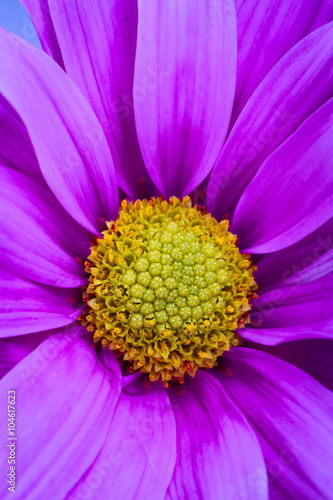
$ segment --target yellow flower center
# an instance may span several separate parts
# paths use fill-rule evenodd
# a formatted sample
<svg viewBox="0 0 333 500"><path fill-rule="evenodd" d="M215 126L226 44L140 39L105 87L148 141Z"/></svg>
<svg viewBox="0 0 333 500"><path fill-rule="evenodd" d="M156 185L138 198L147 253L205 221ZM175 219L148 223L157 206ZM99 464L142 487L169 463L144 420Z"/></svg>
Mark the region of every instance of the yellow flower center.
<svg viewBox="0 0 333 500"><path fill-rule="evenodd" d="M159 197L132 203L122 202L117 221L107 223L108 229L103 232L103 239L97 239L86 264L86 271L90 273L89 284L83 295L88 307L80 319L83 325L94 334L94 342L101 341L102 346L115 350L132 364L132 369L148 373L151 382L161 378L167 387L169 379L182 381L186 372L193 376L198 368L212 368L217 362L217 357L232 346L238 344L236 329L242 327L248 320L249 300L255 297L254 291L257 287L253 277L254 266L248 254L241 254L236 244L237 237L228 231L229 223L225 220L219 222L199 207L193 207L189 196L182 200L172 197L168 202Z"/></svg>

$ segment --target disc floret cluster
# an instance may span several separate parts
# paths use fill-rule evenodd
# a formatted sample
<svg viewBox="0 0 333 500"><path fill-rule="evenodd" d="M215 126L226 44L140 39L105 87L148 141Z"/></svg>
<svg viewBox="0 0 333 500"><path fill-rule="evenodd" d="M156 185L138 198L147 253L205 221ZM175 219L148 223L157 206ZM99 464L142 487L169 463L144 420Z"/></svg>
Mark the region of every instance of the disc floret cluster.
<svg viewBox="0 0 333 500"><path fill-rule="evenodd" d="M114 350L132 365L131 369L148 373L151 382L161 378L167 386L169 380L182 380L186 372L193 376L198 368L213 368L219 355L238 343L238 335L234 332L248 321L249 301L256 296L254 292L257 287L253 277L254 266L248 254L241 254L236 244L237 237L229 231L229 223L225 220L219 222L199 206L193 206L188 196L181 201L174 196L167 201L159 197L132 203L122 202L117 221L107 223L107 229L91 248L91 253L86 264L86 271L90 274L89 283L84 293L87 308L80 320L94 335L94 342L101 342L102 346Z"/></svg>

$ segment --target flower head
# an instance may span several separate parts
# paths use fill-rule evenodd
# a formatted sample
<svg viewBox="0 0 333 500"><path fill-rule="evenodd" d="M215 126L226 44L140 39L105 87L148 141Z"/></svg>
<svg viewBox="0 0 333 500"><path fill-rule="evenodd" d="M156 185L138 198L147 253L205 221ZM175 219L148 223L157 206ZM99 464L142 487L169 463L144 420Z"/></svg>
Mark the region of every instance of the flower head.
<svg viewBox="0 0 333 500"><path fill-rule="evenodd" d="M182 380L186 372L194 376L198 368L211 368L217 364L217 358L232 345L238 345L235 330L244 326L250 309L249 301L257 287L253 278L253 265L246 254L241 255L235 243L236 237L228 231L228 221L219 222L193 205L188 196L181 201L174 197L167 202L161 198L128 203L124 199L116 222L108 223L109 228L91 249L86 271L91 274L84 298L89 305L81 318L83 325L94 334L94 341L125 354L123 359L132 363L132 368L148 373L151 381L162 379L168 388L168 380Z"/></svg>

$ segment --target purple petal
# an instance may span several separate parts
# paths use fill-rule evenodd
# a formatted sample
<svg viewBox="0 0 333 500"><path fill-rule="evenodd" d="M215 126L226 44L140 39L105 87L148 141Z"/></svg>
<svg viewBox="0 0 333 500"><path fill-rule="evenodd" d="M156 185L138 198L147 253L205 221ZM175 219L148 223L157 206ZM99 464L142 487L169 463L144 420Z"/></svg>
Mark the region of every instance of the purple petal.
<svg viewBox="0 0 333 500"><path fill-rule="evenodd" d="M253 304L250 318L253 328L244 328L239 332L242 337L255 342L270 345L274 345L281 342L311 338L332 338L333 317L332 306L333 271L331 273L315 281L290 286L270 291L259 296Z"/></svg>
<svg viewBox="0 0 333 500"><path fill-rule="evenodd" d="M3 166L7 167L8 168L13 168L13 165L7 160L6 159L1 153L0 151L0 165Z"/></svg>
<svg viewBox="0 0 333 500"><path fill-rule="evenodd" d="M102 126L110 147L120 187L133 198L142 197L140 177L144 177L147 185L149 177L143 163L136 133L133 107L133 85L137 30L137 4L128 0L106 2L101 0L95 1L93 10L89 1L59 0L56 5L56 9L51 12L48 24L61 49L65 70L90 103ZM43 2L34 0L35 7L33 14L38 15L38 10Z"/></svg>
<svg viewBox="0 0 333 500"><path fill-rule="evenodd" d="M278 288L292 284L300 284L307 281L312 281L319 278L332 271L333 260L332 256L333 238L333 218L331 218L325 224L305 238L294 245L285 249L265 255L260 259L255 277L259 287L260 293L265 292L274 288Z"/></svg>
<svg viewBox="0 0 333 500"><path fill-rule="evenodd" d="M275 346L266 346L249 342L249 347L251 347L266 352L292 364L306 372L327 388L333 391L333 344L332 340L322 339L307 339L291 342L287 342L279 344Z"/></svg>
<svg viewBox="0 0 333 500"><path fill-rule="evenodd" d="M244 191L236 208L233 220L233 231L237 233L241 242L242 249L255 253L269 253L287 247L305 237L332 217L333 193L333 156L331 152L333 125L333 99L331 99L314 113L300 126L298 130L267 158L251 182Z"/></svg>
<svg viewBox="0 0 333 500"><path fill-rule="evenodd" d="M135 68L134 89L135 116L140 146L146 166L157 187L166 195L180 195L193 191L210 172L222 147L228 127L235 86L236 52L236 23L233 2L194 0L190 2L171 2L167 0L140 0L137 51ZM144 81L149 81L150 91L140 95L139 91Z"/></svg>
<svg viewBox="0 0 333 500"><path fill-rule="evenodd" d="M221 218L225 213L233 214L236 205L242 193L265 159L303 123L305 119L320 107L326 100L332 96L333 76L331 69L333 61L333 23L329 23L305 38L289 51L269 73L251 97L235 124L225 145L211 176L208 191L208 209L213 212L215 217Z"/></svg>
<svg viewBox="0 0 333 500"><path fill-rule="evenodd" d="M112 161L103 131L91 108L73 83L54 61L39 49L0 29L0 41L2 48L2 56L0 62L0 91L20 116L27 129L43 174L48 184L66 210L84 227L93 233L98 234L97 217L109 220L116 215L118 202L117 189Z"/></svg>
<svg viewBox="0 0 333 500"><path fill-rule="evenodd" d="M0 379L9 372L14 366L25 358L29 354L43 341L47 338L48 334L44 332L39 332L10 338L0 339Z"/></svg>
<svg viewBox="0 0 333 500"><path fill-rule="evenodd" d="M49 55L64 69L64 66L61 52L54 29L52 20L52 16L59 16L60 14L58 4L55 2L50 2L50 6L48 0L19 0L26 9L31 17L43 49Z"/></svg>
<svg viewBox="0 0 333 500"><path fill-rule="evenodd" d="M333 16L333 4L324 0L300 0L290 9L290 2L283 0L272 0L268 2L264 0L236 0L238 46L237 63L237 86L232 121L234 123L241 110L253 92L277 61L301 39L309 33L332 20Z"/></svg>
<svg viewBox="0 0 333 500"><path fill-rule="evenodd" d="M52 193L24 175L11 169L0 167L0 179L2 188L0 192L0 204L2 212L2 232L1 247L2 257L0 267L8 271L45 284L67 288L77 287L87 283L87 276L84 271L84 266L74 258L85 259L89 252L89 240L86 232L71 219L54 197Z"/></svg>
<svg viewBox="0 0 333 500"><path fill-rule="evenodd" d="M315 280L333 271L333 248L331 247L326 253L315 260L304 269L302 269L293 276L288 279L288 284L299 284Z"/></svg>
<svg viewBox="0 0 333 500"><path fill-rule="evenodd" d="M52 287L39 284L14 275L2 269L0 277L0 298L2 306L0 310L0 337L7 337L31 333L60 327L71 323L77 319L85 306L82 301L82 290L78 289Z"/></svg>
<svg viewBox="0 0 333 500"><path fill-rule="evenodd" d="M331 393L308 375L297 368L273 356L255 350L238 347L223 357L223 364L232 374L228 376L221 370L213 370L224 388L248 418L257 432L266 461L270 487L270 497L283 499L290 498L303 500L318 499L328 500L332 498L333 480L331 469L333 457L332 427L333 397Z"/></svg>
<svg viewBox="0 0 333 500"><path fill-rule="evenodd" d="M72 335L63 336L58 334L47 339L34 351L5 376L0 383L0 396L2 405L7 408L8 390L16 389L16 421L18 442L16 450L17 466L17 498L21 500L28 498L64 498L95 459L104 443L121 389L121 378L117 362L115 360L112 372L106 369L98 362L95 352L82 340ZM8 470L8 448L2 446L0 453L1 470ZM1 485L1 498L7 498L4 493L8 485L3 481ZM3 428L7 428L7 416L4 411L1 416Z"/></svg>
<svg viewBox="0 0 333 500"><path fill-rule="evenodd" d="M135 382L123 388L108 435L102 450L92 466L88 469L72 492L69 498L109 498L112 491L112 498L143 500L149 499L163 500L172 475L176 456L176 433L174 417L170 403L164 387L158 384L153 385L149 391L143 386L143 376Z"/></svg>
<svg viewBox="0 0 333 500"><path fill-rule="evenodd" d="M171 387L168 390L176 419L178 452L174 475L169 488L169 498L177 500L181 498L228 499L239 499L244 498L258 500L267 498L267 479L263 457L256 436L245 418L225 393L223 389L208 373L198 370L194 380L186 380L182 394L177 393L177 388Z"/></svg>
<svg viewBox="0 0 333 500"><path fill-rule="evenodd" d="M25 127L21 124L11 112L11 107L0 98L0 152L1 158L6 160L6 163L15 169L25 174L40 183L44 183L44 181L32 145Z"/></svg>

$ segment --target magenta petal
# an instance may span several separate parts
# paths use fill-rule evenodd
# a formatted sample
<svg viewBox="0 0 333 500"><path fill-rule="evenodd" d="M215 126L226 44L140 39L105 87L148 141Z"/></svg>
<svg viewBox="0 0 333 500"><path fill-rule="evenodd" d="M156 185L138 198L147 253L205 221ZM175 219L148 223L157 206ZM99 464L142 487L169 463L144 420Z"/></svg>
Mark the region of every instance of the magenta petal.
<svg viewBox="0 0 333 500"><path fill-rule="evenodd" d="M333 271L333 248L331 247L325 254L321 256L317 259L312 262L305 268L299 271L293 276L288 279L288 284L299 284L315 280Z"/></svg>
<svg viewBox="0 0 333 500"><path fill-rule="evenodd" d="M292 364L306 372L327 388L333 391L333 341L325 339L307 339L290 342L286 342L273 346L267 346L248 342L250 347L263 351L278 357L285 361Z"/></svg>
<svg viewBox="0 0 333 500"><path fill-rule="evenodd" d="M227 392L250 420L258 435L266 461L270 487L270 497L278 499L315 499L330 500L333 489L333 478L331 472L331 465L333 458L332 416L333 412L333 398L332 393L299 369L269 354L251 349L238 347L223 357L223 364L232 374L228 375L221 370L213 370Z"/></svg>
<svg viewBox="0 0 333 500"><path fill-rule="evenodd" d="M257 283L259 287L260 293L292 284L300 284L304 282L309 282L319 278L332 271L333 261L332 255L333 243L333 217L322 226L308 236L297 243L285 249L265 255L260 259L255 277Z"/></svg>
<svg viewBox="0 0 333 500"><path fill-rule="evenodd" d="M274 345L281 342L311 338L327 338L332 339L333 325L332 297L333 279L333 271L327 275L317 280L308 283L298 284L270 291L259 296L253 304L250 318L253 328L245 328L240 331L241 336L252 341L269 345Z"/></svg>
<svg viewBox="0 0 333 500"><path fill-rule="evenodd" d="M0 339L0 378L1 378L12 369L15 365L21 361L37 347L49 335L43 332L21 335L15 337Z"/></svg>
<svg viewBox="0 0 333 500"><path fill-rule="evenodd" d="M27 132L25 128L11 112L10 106L0 98L0 154L3 161L4 158L9 166L27 175L38 182L43 183L44 181L30 140Z"/></svg>
<svg viewBox="0 0 333 500"><path fill-rule="evenodd" d="M116 170L118 182L123 190L133 198L142 197L140 176L145 178L145 189L149 192L151 182L144 166L137 138L134 117L133 90L134 68L138 20L136 3L128 0L112 1L95 0L93 10L89 1L60 0L50 8L45 0L24 0L41 39L44 50L49 53L59 62L59 52L62 66L85 96L95 112L101 124L110 147ZM49 43L43 44L43 38L48 38ZM150 85L149 81L143 85Z"/></svg>
<svg viewBox="0 0 333 500"><path fill-rule="evenodd" d="M97 219L102 217L109 220L116 215L118 207L118 195L111 155L102 129L96 117L87 102L70 79L53 60L36 47L21 40L1 29L0 34L2 53L0 64L0 91L20 116L27 129L43 174L48 184L65 209L84 227L95 234L99 232Z"/></svg>
<svg viewBox="0 0 333 500"><path fill-rule="evenodd" d="M102 126L110 147L116 170L118 182L121 188L133 198L142 197L140 177L145 177L147 183L149 178L143 162L136 133L133 105L133 86L137 28L137 4L128 0L115 1L95 0L93 10L90 1L59 0L57 4L57 10L52 16L53 26L61 49L65 70L90 103Z"/></svg>
<svg viewBox="0 0 333 500"><path fill-rule="evenodd" d="M174 415L166 391L162 385L156 383L149 391L145 388L142 378L125 387L119 399L112 423L105 443L100 453L93 464L82 477L71 493L70 498L111 498L143 500L151 499L158 500L163 500L172 475L176 456L176 433Z"/></svg>
<svg viewBox="0 0 333 500"><path fill-rule="evenodd" d="M8 390L16 389L17 467L17 498L21 500L29 498L64 498L95 459L104 443L121 389L121 378L117 362L115 360L112 372L102 367L93 350L82 340L73 335L62 335L58 334L47 339L34 351L5 376L0 383L0 394L1 404L7 408ZM0 453L1 471L8 470L8 448L2 446ZM1 498L5 498L4 492L8 488L4 481L0 484ZM4 411L1 415L3 429L7 427L7 415Z"/></svg>
<svg viewBox="0 0 333 500"><path fill-rule="evenodd" d="M2 270L0 274L0 299L2 305L0 311L0 337L6 337L26 334L56 328L67 325L76 320L86 305L82 302L82 290L69 288L60 288L47 286L36 283L14 275L6 271Z"/></svg>
<svg viewBox="0 0 333 500"><path fill-rule="evenodd" d="M51 192L19 172L0 166L0 179L2 188L0 192L0 203L2 214L2 237L0 246L2 256L0 268L4 268L8 271L45 284L68 288L81 286L87 282L87 276L82 265L75 257L85 259L89 251L89 240L85 231L72 219L68 215L54 197Z"/></svg>
<svg viewBox="0 0 333 500"><path fill-rule="evenodd" d="M48 54L62 67L64 67L60 48L56 36L52 20L52 16L60 16L60 10L56 2L50 2L50 7L48 0L19 0L26 9L31 17L37 32L40 41L44 51Z"/></svg>
<svg viewBox="0 0 333 500"><path fill-rule="evenodd" d="M215 217L221 218L226 212L232 215L236 205L242 193L265 159L303 123L305 119L320 107L326 100L332 96L333 80L333 75L330 69L333 63L333 23L324 26L302 40L283 57L269 73L251 97L232 129L217 163L211 175L207 194L208 200L208 209L213 212Z"/></svg>
<svg viewBox="0 0 333 500"><path fill-rule="evenodd" d="M235 87L236 53L236 22L233 2L203 0L193 0L189 2L171 2L167 0L139 0L139 17L137 50L135 67L134 92L135 117L141 149L146 166L157 187L166 195L180 195L191 192L208 174L213 167L224 141L229 122Z"/></svg>
<svg viewBox="0 0 333 500"><path fill-rule="evenodd" d="M255 253L267 253L282 249L302 239L327 221L332 216L333 196L333 156L331 152L333 127L333 99L331 99L314 113L298 128L296 132L268 157L242 195L236 208L233 220L233 231L237 233L240 239L242 249Z"/></svg>
<svg viewBox="0 0 333 500"><path fill-rule="evenodd" d="M244 417L214 378L206 372L199 370L196 375L194 380L187 379L182 389L182 394L177 393L177 388L171 386L168 390L176 419L177 431L177 460L174 474L169 489L169 498L175 500L201 498L206 500L215 499L239 499L243 498L256 500L267 499L267 479L264 461L258 441L252 429Z"/></svg>
<svg viewBox="0 0 333 500"><path fill-rule="evenodd" d="M234 123L245 103L264 77L283 55L301 39L314 30L332 20L333 16L333 8L332 3L325 0L300 0L291 8L289 1L285 0L236 0L238 46L237 63L237 83L232 123Z"/></svg>

